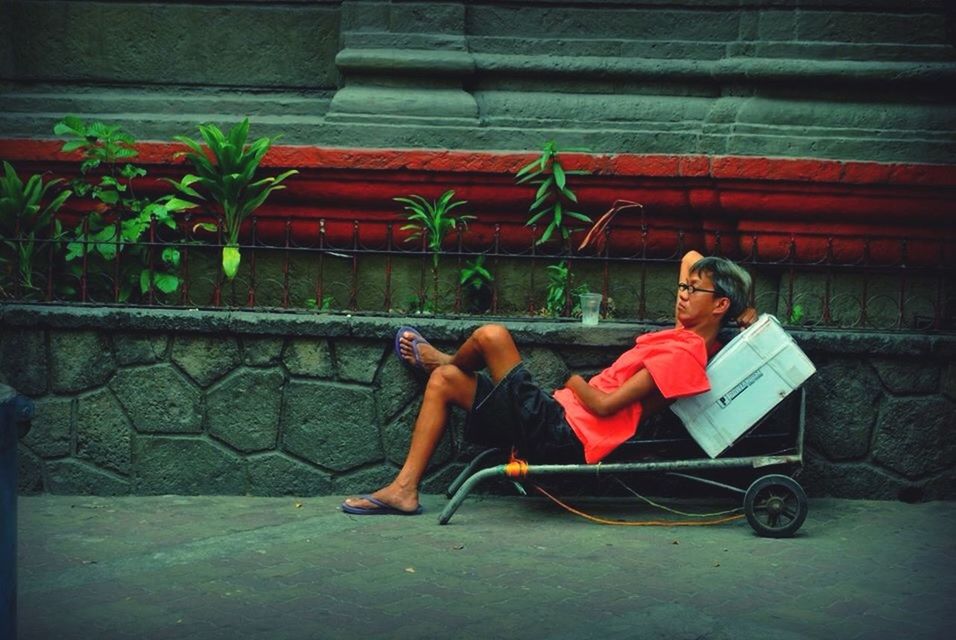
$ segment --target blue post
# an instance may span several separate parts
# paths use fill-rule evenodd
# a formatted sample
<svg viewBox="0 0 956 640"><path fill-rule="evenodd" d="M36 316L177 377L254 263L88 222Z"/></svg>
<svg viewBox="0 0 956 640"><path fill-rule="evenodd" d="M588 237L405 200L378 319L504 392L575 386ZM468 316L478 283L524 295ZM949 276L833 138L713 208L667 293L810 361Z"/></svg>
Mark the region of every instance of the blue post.
<svg viewBox="0 0 956 640"><path fill-rule="evenodd" d="M17 441L29 427L27 423L32 417L35 409L32 401L6 385L0 384L0 639L16 638L16 608L17 604L16 585L17 484Z"/></svg>

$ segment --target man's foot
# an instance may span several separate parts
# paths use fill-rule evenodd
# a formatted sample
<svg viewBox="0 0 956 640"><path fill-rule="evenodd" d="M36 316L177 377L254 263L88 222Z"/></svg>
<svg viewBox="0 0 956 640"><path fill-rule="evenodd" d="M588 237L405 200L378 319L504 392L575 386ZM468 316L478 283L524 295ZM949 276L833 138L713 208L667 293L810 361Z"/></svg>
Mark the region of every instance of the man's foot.
<svg viewBox="0 0 956 640"><path fill-rule="evenodd" d="M358 515L416 515L423 511L418 501L417 492L403 492L390 486L384 488L373 494L348 498L342 504L342 511Z"/></svg>
<svg viewBox="0 0 956 640"><path fill-rule="evenodd" d="M410 327L401 327L396 336L396 350L399 357L410 366L421 369L429 373L439 366L450 363L452 357L440 351L434 347L416 330Z"/></svg>

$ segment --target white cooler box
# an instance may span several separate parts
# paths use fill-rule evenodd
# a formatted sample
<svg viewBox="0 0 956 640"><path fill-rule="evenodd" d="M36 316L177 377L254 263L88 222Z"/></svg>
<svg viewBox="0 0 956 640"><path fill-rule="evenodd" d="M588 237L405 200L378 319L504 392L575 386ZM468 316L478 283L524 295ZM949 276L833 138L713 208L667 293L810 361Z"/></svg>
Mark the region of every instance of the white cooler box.
<svg viewBox="0 0 956 640"><path fill-rule="evenodd" d="M783 329L775 317L764 314L756 322L731 340L708 364L707 373L712 389L704 393L679 399L672 404L671 408L684 424L690 434L711 458L718 456L817 370L796 343Z"/></svg>

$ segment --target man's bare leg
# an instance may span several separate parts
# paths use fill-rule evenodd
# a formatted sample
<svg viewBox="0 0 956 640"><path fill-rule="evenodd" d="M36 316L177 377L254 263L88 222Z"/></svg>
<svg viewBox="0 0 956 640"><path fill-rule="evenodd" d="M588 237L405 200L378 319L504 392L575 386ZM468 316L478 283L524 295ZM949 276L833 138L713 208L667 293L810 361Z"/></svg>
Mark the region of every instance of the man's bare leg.
<svg viewBox="0 0 956 640"><path fill-rule="evenodd" d="M474 374L467 373L453 365L443 365L433 370L426 387L421 407L414 426L410 448L403 466L394 480L388 485L371 495L389 506L405 511L413 511L419 506L418 489L432 455L446 428L449 406L453 404L469 410L473 404L477 386ZM345 501L350 506L369 509L374 509L378 506L363 498L350 498Z"/></svg>
<svg viewBox="0 0 956 640"><path fill-rule="evenodd" d="M487 367L492 378L496 383L521 361L520 355L509 331L502 325L485 325L475 330L454 355L445 354L429 344L420 343L413 345L411 341L414 335L407 333L399 338L399 347L402 357L411 364L416 364L415 353L417 349L418 359L427 371L432 371L441 365L453 364L465 372L472 373Z"/></svg>
<svg viewBox="0 0 956 640"><path fill-rule="evenodd" d="M418 358L431 372L413 432L411 444L404 465L392 483L371 495L391 507L405 511L412 511L418 507L418 489L432 455L446 428L449 406L454 405L469 411L473 405L477 386L474 371L487 366L494 381L498 381L520 362L520 356L507 329L499 325L486 325L476 330L453 356L441 352L430 345L421 343L417 344ZM415 362L415 356L411 342L412 334L400 337L400 353L410 362ZM377 508L375 504L363 498L350 498L345 501L350 506L369 509Z"/></svg>

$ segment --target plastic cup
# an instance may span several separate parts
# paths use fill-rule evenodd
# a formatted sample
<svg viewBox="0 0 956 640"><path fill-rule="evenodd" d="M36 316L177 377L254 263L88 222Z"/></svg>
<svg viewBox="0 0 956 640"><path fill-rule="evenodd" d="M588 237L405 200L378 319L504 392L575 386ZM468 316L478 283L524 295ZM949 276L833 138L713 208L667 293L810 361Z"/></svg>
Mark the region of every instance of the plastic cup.
<svg viewBox="0 0 956 640"><path fill-rule="evenodd" d="M599 323L600 310L603 297L601 293L584 293L580 295L581 300L582 322L583 326L595 326Z"/></svg>

